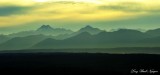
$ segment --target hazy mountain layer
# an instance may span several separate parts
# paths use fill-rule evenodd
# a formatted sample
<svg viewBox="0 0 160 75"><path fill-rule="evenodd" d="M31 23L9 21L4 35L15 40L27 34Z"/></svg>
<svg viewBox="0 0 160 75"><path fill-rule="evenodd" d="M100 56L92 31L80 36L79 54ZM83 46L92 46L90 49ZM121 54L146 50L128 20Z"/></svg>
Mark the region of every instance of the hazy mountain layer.
<svg viewBox="0 0 160 75"><path fill-rule="evenodd" d="M6 35L0 35L0 44L1 44L9 40L11 38Z"/></svg>
<svg viewBox="0 0 160 75"><path fill-rule="evenodd" d="M37 35L41 34L46 35L58 36L59 35L69 34L73 33L73 31L61 28L52 28L51 26L47 25L42 25L41 27L36 30L29 31L25 31L11 34L8 36L13 37L23 37L33 35Z"/></svg>
<svg viewBox="0 0 160 75"><path fill-rule="evenodd" d="M150 30L146 32L141 32L137 30L125 29L120 29L116 31L111 32L107 32L99 29L98 28L94 28L90 26L85 26L87 27L82 28L76 32L71 32L65 29L53 28L48 25L43 25L35 31L29 31L21 32L13 34L8 35L1 35L0 38L0 50L13 50L20 49L47 49L72 48L106 48L125 47L160 47L160 33L159 35L160 29ZM57 35L58 36L53 36L53 35ZM65 32L66 30L66 34ZM64 31L64 35L63 33Z"/></svg>
<svg viewBox="0 0 160 75"><path fill-rule="evenodd" d="M31 35L33 36L21 37L16 37L11 39L0 45L0 49L6 50L19 49L25 49L29 48L35 44L47 38L53 38L51 36L37 35Z"/></svg>
<svg viewBox="0 0 160 75"><path fill-rule="evenodd" d="M44 40L37 44L32 47L33 48L43 49L66 48L106 48L123 47L160 47L160 41L159 37L149 38L148 39L147 34L134 30L123 29L118 31L112 32L102 32L96 35L92 35L87 32L84 32L78 35L64 40L60 40L48 39Z"/></svg>

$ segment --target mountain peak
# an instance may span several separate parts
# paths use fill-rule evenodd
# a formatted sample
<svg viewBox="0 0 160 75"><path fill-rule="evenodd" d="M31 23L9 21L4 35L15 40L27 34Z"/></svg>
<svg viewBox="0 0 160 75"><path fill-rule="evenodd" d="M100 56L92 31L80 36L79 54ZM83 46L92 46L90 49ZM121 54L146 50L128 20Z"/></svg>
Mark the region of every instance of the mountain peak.
<svg viewBox="0 0 160 75"><path fill-rule="evenodd" d="M95 28L89 25L85 26L85 27L80 29L79 32L87 32L91 34L97 34L101 32L103 30L101 30L97 28Z"/></svg>
<svg viewBox="0 0 160 75"><path fill-rule="evenodd" d="M43 25L39 28L52 28L53 29L50 25Z"/></svg>
<svg viewBox="0 0 160 75"><path fill-rule="evenodd" d="M84 28L94 28L92 26L88 25Z"/></svg>
<svg viewBox="0 0 160 75"><path fill-rule="evenodd" d="M93 29L93 27L89 25L88 25L83 28L81 29Z"/></svg>
<svg viewBox="0 0 160 75"><path fill-rule="evenodd" d="M42 25L41 27L36 30L39 31L45 31L43 30L47 31L45 30L49 31L47 30L53 30L53 28L49 25Z"/></svg>
<svg viewBox="0 0 160 75"><path fill-rule="evenodd" d="M99 29L97 28L93 28L92 26L88 25L84 27L79 30L80 31L84 32L89 31L93 31Z"/></svg>

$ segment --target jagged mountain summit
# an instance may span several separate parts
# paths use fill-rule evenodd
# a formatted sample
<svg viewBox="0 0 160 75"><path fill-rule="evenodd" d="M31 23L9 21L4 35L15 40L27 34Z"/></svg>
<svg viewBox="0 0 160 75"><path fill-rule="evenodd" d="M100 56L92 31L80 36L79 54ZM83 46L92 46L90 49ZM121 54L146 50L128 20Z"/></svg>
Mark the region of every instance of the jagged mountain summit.
<svg viewBox="0 0 160 75"><path fill-rule="evenodd" d="M55 30L49 25L42 25L41 27L36 30L39 32L49 32Z"/></svg>
<svg viewBox="0 0 160 75"><path fill-rule="evenodd" d="M73 31L61 28L53 28L49 25L42 25L41 27L36 30L36 32L42 34L46 35L50 35L57 36L58 35L69 34L73 33Z"/></svg>
<svg viewBox="0 0 160 75"><path fill-rule="evenodd" d="M16 33L13 33L8 36L13 37L24 37L33 35L37 35L41 34L45 35L49 36L47 35L55 36L57 40L58 39L65 39L70 37L75 36L83 32L87 32L93 35L97 34L104 31L105 30L101 30L97 28L91 27L93 26L87 25L86 27L82 28L79 30L75 32L74 32L71 30L66 29L62 28L54 28L49 25L42 25L42 26L35 30L29 31L24 31Z"/></svg>
<svg viewBox="0 0 160 75"><path fill-rule="evenodd" d="M101 30L97 28L95 28L89 25L85 26L87 27L82 28L78 31L79 33L86 32L90 33L91 34L97 34L103 31L104 30Z"/></svg>
<svg viewBox="0 0 160 75"><path fill-rule="evenodd" d="M24 31L16 33L11 34L8 36L13 37L24 37L34 35L40 35L41 34L45 35L49 36L47 35L55 36L67 34L69 34L73 33L73 31L61 28L54 28L49 25L42 25L41 27L35 30L29 31Z"/></svg>

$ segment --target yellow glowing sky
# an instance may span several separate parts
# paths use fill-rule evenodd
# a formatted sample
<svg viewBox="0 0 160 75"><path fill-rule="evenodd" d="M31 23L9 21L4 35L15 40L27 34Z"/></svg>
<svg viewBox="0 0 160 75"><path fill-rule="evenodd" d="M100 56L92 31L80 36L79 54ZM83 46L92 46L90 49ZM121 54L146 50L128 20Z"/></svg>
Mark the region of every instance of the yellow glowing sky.
<svg viewBox="0 0 160 75"><path fill-rule="evenodd" d="M56 24L58 28L58 24L62 26L59 27L67 27L65 24L72 26L74 26L74 24L92 24L98 27L97 25L102 25L102 28L107 27L106 23L112 25L112 22L116 22L117 21L121 23L119 20L125 20L132 19L136 21L139 18L143 19L143 15L145 19L147 15L148 16L153 18L159 16L160 12L160 0L0 0L0 27L22 26L27 24L30 25L42 23L55 24ZM136 27L132 25L134 24L129 25L131 23L126 23L127 25L121 27ZM157 28L159 25L157 20L158 23L154 24ZM113 28L115 27L116 29L116 26L112 26ZM68 27L69 29L70 28L72 27ZM141 28L143 27L142 25ZM148 28L150 27L149 25Z"/></svg>

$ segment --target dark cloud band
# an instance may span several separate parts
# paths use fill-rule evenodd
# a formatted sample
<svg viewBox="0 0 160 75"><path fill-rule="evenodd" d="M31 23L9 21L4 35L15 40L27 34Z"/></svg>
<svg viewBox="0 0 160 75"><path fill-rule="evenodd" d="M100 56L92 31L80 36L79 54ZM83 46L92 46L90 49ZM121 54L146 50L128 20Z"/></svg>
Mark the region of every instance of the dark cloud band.
<svg viewBox="0 0 160 75"><path fill-rule="evenodd" d="M27 7L19 6L4 6L0 7L0 16L8 16L17 14L21 14L26 13L30 8L31 10L31 7Z"/></svg>

